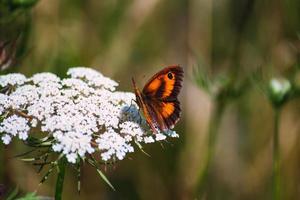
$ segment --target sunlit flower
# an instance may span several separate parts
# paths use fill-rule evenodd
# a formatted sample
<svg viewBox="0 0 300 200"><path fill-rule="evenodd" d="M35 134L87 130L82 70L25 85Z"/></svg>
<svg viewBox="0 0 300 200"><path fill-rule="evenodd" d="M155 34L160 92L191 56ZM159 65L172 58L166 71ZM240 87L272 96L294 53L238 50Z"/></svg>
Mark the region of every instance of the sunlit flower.
<svg viewBox="0 0 300 200"><path fill-rule="evenodd" d="M19 85L23 84L26 80L26 78L23 74L15 73L10 73L12 74L3 75L1 76L0 83L1 86L4 87L8 85Z"/></svg>
<svg viewBox="0 0 300 200"><path fill-rule="evenodd" d="M278 95L283 95L288 92L291 87L291 85L289 81L285 79L277 79L273 78L270 82L270 86L273 92L277 94Z"/></svg>
<svg viewBox="0 0 300 200"><path fill-rule="evenodd" d="M283 101L285 100L291 89L291 84L289 80L285 79L280 79L272 78L269 84L269 95L271 99L275 104L279 104Z"/></svg>
<svg viewBox="0 0 300 200"><path fill-rule="evenodd" d="M9 117L5 119L4 119L0 126L0 132L4 133L7 135L3 137L2 138L3 142L5 143L9 143L10 141L11 140L7 138L17 136L22 140L26 140L28 137L28 132L30 128L28 125L28 120L22 117L15 115L13 115Z"/></svg>
<svg viewBox="0 0 300 200"><path fill-rule="evenodd" d="M113 129L109 128L109 129L99 136L99 138L95 140L98 144L98 147L102 153L101 154L103 160L105 161L109 160L113 157L116 156L120 161L124 158L127 153L135 151L131 144L127 143L125 139L120 134L116 133Z"/></svg>

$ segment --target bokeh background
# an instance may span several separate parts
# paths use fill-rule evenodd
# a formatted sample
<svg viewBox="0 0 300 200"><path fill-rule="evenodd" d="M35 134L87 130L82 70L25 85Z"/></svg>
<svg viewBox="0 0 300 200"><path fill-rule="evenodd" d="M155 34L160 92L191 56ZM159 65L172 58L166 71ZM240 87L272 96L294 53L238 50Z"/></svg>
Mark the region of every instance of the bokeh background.
<svg viewBox="0 0 300 200"><path fill-rule="evenodd" d="M138 150L123 161L105 167L106 175L118 191L113 191L96 175L96 171L88 165L83 168L81 194L77 193L76 170L69 166L66 176L63 199L196 199L202 173L205 169L209 146L208 140L209 130L216 125L217 133L214 155L209 166L209 175L205 182L203 199L270 199L272 195L272 144L274 113L270 102L254 81L247 81L249 76L258 69L262 71L266 80L273 77L297 77L295 70L300 62L300 1L296 0L151 0L144 1L136 0L87 0L41 0L37 2L30 0L28 4L22 6L22 1L10 1L18 4L9 4L7 0L2 0L0 8L0 41L13 41L8 47L13 63L11 67L0 73L20 72L29 76L38 72L49 71L64 77L68 67L81 66L92 67L119 82L119 90L132 91L131 76L135 77L140 87L156 72L164 66L179 63L185 70L184 86L180 95L182 106L182 118L175 129L180 135L180 139L173 139L166 143L145 145L145 151L151 155L150 158ZM283 108L279 126L280 138L282 199L300 199L300 173L299 102L296 98L286 104ZM51 176L42 186L38 186L41 177L33 166L11 157L23 150L22 145L15 143L6 148L1 145L0 182L9 190L17 186L25 193L34 191L43 196L53 196L55 185L55 176ZM196 81L200 74L213 80L223 77L231 81L230 86L245 85L234 98L224 98L224 106L222 112L214 113L217 99ZM214 85L217 91L223 85L221 81ZM213 123L216 117L220 122Z"/></svg>

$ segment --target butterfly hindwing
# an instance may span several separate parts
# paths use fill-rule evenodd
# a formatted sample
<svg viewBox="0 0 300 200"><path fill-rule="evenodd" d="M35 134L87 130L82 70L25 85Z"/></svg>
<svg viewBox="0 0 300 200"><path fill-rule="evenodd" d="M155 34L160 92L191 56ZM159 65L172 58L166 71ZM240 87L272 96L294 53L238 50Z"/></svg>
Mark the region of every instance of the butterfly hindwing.
<svg viewBox="0 0 300 200"><path fill-rule="evenodd" d="M153 102L149 103L146 103L148 108L149 113L151 113L150 116L151 116L151 120L156 128L159 128L160 130L164 130L168 129L168 126L165 121L163 116L160 114L160 110L157 103ZM154 129L151 126L152 130ZM154 132L157 132L155 129ZM149 120L145 119L148 121L151 121Z"/></svg>
<svg viewBox="0 0 300 200"><path fill-rule="evenodd" d="M178 100L170 102L163 102L161 108L162 109L161 113L168 127L168 129L173 128L173 126L177 123L180 118L181 111L180 106L180 104Z"/></svg>
<svg viewBox="0 0 300 200"><path fill-rule="evenodd" d="M160 129L165 131L165 130L173 128L173 127L177 122L180 118L181 111L180 106L180 104L178 100L174 100L176 101L168 101L164 102L160 101L153 102L151 103L152 111L153 109L155 114L154 118L159 119L161 119L157 121L160 126ZM161 123L158 122L162 121L161 122Z"/></svg>

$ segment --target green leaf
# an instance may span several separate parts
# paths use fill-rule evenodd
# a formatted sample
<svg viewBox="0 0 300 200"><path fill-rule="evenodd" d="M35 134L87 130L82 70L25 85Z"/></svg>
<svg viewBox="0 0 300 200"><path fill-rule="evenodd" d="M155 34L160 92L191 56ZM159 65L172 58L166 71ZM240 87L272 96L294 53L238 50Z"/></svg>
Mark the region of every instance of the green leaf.
<svg viewBox="0 0 300 200"><path fill-rule="evenodd" d="M17 186L9 195L7 198L7 200L11 200L15 199L19 192L19 188Z"/></svg>
<svg viewBox="0 0 300 200"><path fill-rule="evenodd" d="M12 0L11 2L13 6L17 7L21 7L28 8L33 6L39 1L37 0Z"/></svg>
<svg viewBox="0 0 300 200"><path fill-rule="evenodd" d="M24 162L32 162L36 160L36 158L21 158L20 160Z"/></svg>
<svg viewBox="0 0 300 200"><path fill-rule="evenodd" d="M151 157L151 155L146 152L143 148L141 144L139 142L135 141L135 142L139 148L143 153L149 157Z"/></svg>
<svg viewBox="0 0 300 200"><path fill-rule="evenodd" d="M13 157L22 157L32 153L37 150L38 150L38 148L34 148L34 149L27 151L24 153L18 154Z"/></svg>
<svg viewBox="0 0 300 200"><path fill-rule="evenodd" d="M100 170L96 160L94 160L96 159L92 157L91 159L87 159L88 162L95 168L96 168L97 171L101 178L115 191L116 191L115 189L108 179L101 170Z"/></svg>
<svg viewBox="0 0 300 200"><path fill-rule="evenodd" d="M115 191L116 191L112 184L110 182L104 174L100 169L96 168L97 171L101 178Z"/></svg>
<svg viewBox="0 0 300 200"><path fill-rule="evenodd" d="M197 86L201 88L205 91L209 93L213 91L211 91L212 79L211 81L207 71L206 72L205 68L197 67L198 68L193 68L193 79L197 85Z"/></svg>
<svg viewBox="0 0 300 200"><path fill-rule="evenodd" d="M41 180L39 184L40 185L44 183L48 178L49 176L53 171L53 169L57 166L57 162L53 162L53 163L46 173Z"/></svg>
<svg viewBox="0 0 300 200"><path fill-rule="evenodd" d="M26 194L26 196L16 199L18 200L40 200L36 195L35 193L30 193Z"/></svg>

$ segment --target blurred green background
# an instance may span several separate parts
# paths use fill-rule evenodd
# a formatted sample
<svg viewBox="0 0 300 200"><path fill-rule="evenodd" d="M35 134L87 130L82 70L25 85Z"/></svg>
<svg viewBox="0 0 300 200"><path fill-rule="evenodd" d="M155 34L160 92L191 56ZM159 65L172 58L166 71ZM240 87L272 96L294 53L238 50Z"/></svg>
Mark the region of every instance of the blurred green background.
<svg viewBox="0 0 300 200"><path fill-rule="evenodd" d="M202 199L271 199L272 162L273 109L265 95L252 84L247 83L241 94L233 98L224 98L224 111L215 114L219 116L219 126L211 122L216 105L216 99L193 81L196 69L208 77L225 77L231 81L230 87L234 87L244 81L254 71L260 68L266 77L299 75L294 71L300 60L300 0L176 0L101 0L41 0L34 5L8 5L6 0L2 0L0 10L0 41L16 41L17 47L9 46L15 64L5 72L20 72L29 76L38 72L49 71L64 77L68 68L78 66L92 67L119 82L119 90L132 91L131 79L133 75L141 88L148 78L164 66L178 63L185 68L184 86L180 96L183 117L174 129L180 134L180 139L171 139L168 143L144 145L145 151L151 155L150 158L138 150L123 161L105 167L106 174L117 191L113 191L96 175L96 171L90 166L84 166L82 177L82 188L80 196L77 192L76 170L69 166L66 177L63 199L195 199L199 186L199 178L205 169L208 146L209 127L218 126L215 150ZM283 107L280 123L281 181L282 199L300 199L300 175L299 100L295 99ZM0 182L8 188L14 188L17 184L23 192L31 192L37 190L38 195L53 196L55 185L55 176L51 176L42 186L38 187L41 175L36 174L36 168L11 157L22 150L21 145L15 144L6 148L1 145Z"/></svg>

